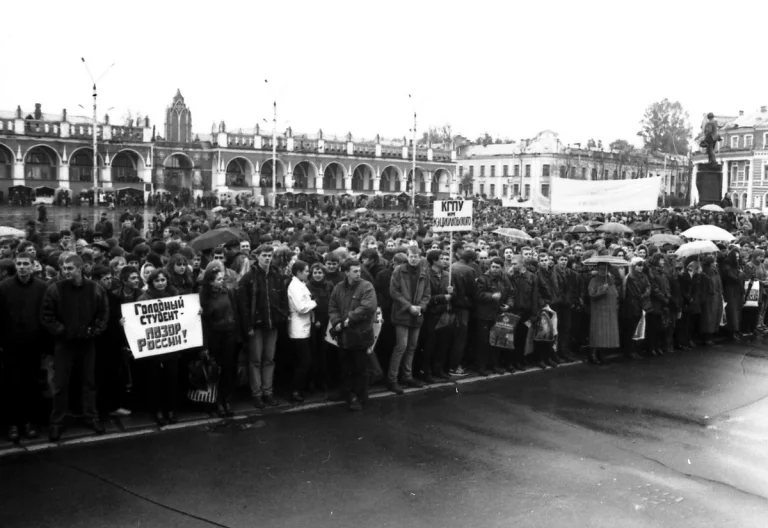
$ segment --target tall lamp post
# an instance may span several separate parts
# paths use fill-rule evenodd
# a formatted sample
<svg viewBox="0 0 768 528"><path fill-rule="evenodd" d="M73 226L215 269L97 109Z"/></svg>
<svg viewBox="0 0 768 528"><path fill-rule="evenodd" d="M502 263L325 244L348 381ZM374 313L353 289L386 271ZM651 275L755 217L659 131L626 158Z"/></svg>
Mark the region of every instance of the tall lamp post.
<svg viewBox="0 0 768 528"><path fill-rule="evenodd" d="M415 194L416 176L416 160L417 122L417 115L414 110L413 140L412 148L413 152L412 159L412 185L411 192L413 211L415 215L416 212Z"/></svg>
<svg viewBox="0 0 768 528"><path fill-rule="evenodd" d="M98 79L94 80L93 76L84 57L80 58L85 67L93 84L93 126L92 130L93 142L93 180L94 184L93 188L94 192L94 202L97 206L99 202L98 160L97 147L97 129L98 125L97 116L97 81L101 80L109 71L113 67L115 63L112 63L102 74Z"/></svg>

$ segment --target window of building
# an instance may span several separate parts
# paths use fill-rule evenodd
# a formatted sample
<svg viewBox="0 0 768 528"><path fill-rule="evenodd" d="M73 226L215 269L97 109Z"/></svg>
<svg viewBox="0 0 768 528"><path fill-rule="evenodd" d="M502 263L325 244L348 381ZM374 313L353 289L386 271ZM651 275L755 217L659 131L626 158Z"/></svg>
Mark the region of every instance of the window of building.
<svg viewBox="0 0 768 528"><path fill-rule="evenodd" d="M515 177L519 177L520 175L520 167L519 165L515 165L514 168L514 175Z"/></svg>
<svg viewBox="0 0 768 528"><path fill-rule="evenodd" d="M519 196L519 184L514 184L513 187L513 195L515 196ZM768 165L766 165L766 173L768 179Z"/></svg>
<svg viewBox="0 0 768 528"><path fill-rule="evenodd" d="M608 169L604 169L603 174L603 178L604 180L608 180L609 178L609 171Z"/></svg>
<svg viewBox="0 0 768 528"><path fill-rule="evenodd" d="M563 165L561 165L560 164L559 169L560 178L566 178L567 176L567 167Z"/></svg>
<svg viewBox="0 0 768 528"><path fill-rule="evenodd" d="M744 138L744 147L747 148L751 148L753 145L753 135L745 135Z"/></svg>
<svg viewBox="0 0 768 528"><path fill-rule="evenodd" d="M618 178L618 170L615 170L614 169L612 178L615 180L619 179Z"/></svg>
<svg viewBox="0 0 768 528"><path fill-rule="evenodd" d="M731 138L731 142L730 147L734 149L740 148L739 147L739 137L737 136L732 136Z"/></svg>
<svg viewBox="0 0 768 528"><path fill-rule="evenodd" d="M484 184L479 184L479 194L482 196L484 193Z"/></svg>
<svg viewBox="0 0 768 528"><path fill-rule="evenodd" d="M492 198L496 197L495 196L495 184L490 184L489 187L489 196Z"/></svg>
<svg viewBox="0 0 768 528"><path fill-rule="evenodd" d="M765 133L764 136L763 147L764 149L768 149L768 133Z"/></svg>
<svg viewBox="0 0 768 528"><path fill-rule="evenodd" d="M591 178L592 180L596 180L598 176L598 173L596 168L593 168L591 172Z"/></svg>
<svg viewBox="0 0 768 528"><path fill-rule="evenodd" d="M675 176L673 175L670 176L670 181L671 187L675 188Z"/></svg>
<svg viewBox="0 0 768 528"><path fill-rule="evenodd" d="M763 179L764 181L768 181L768 162L766 162L763 166Z"/></svg>
<svg viewBox="0 0 768 528"><path fill-rule="evenodd" d="M504 184L503 187L503 196L506 197L508 196L508 185Z"/></svg>
<svg viewBox="0 0 768 528"><path fill-rule="evenodd" d="M737 165L736 170L737 170L736 175L736 179L737 183L743 183L746 181L745 178L745 168L743 162L739 162Z"/></svg>
<svg viewBox="0 0 768 528"><path fill-rule="evenodd" d="M464 166L459 166L459 178L462 178L463 176L464 170Z"/></svg>
<svg viewBox="0 0 768 528"><path fill-rule="evenodd" d="M530 177L531 175L531 166L530 164L526 164L525 167L525 177Z"/></svg>
<svg viewBox="0 0 768 528"><path fill-rule="evenodd" d="M750 162L746 161L748 162L745 162L745 182L749 180L750 178Z"/></svg>
<svg viewBox="0 0 768 528"><path fill-rule="evenodd" d="M506 177L509 175L509 166L507 165L503 165L502 170L503 168L503 176Z"/></svg>
<svg viewBox="0 0 768 528"><path fill-rule="evenodd" d="M485 165L481 165L480 168L480 177L484 177L485 175Z"/></svg>
<svg viewBox="0 0 768 528"><path fill-rule="evenodd" d="M491 165L490 168L490 175L491 177L495 177L496 175L496 167L495 165Z"/></svg>
<svg viewBox="0 0 768 528"><path fill-rule="evenodd" d="M636 179L636 171L632 171L631 174L631 179Z"/></svg>
<svg viewBox="0 0 768 528"><path fill-rule="evenodd" d="M469 176L470 178L474 177L474 166L470 165L469 168Z"/></svg>
<svg viewBox="0 0 768 528"><path fill-rule="evenodd" d="M528 198L530 194L530 185L528 184L526 184L524 188L524 198Z"/></svg>
<svg viewBox="0 0 768 528"><path fill-rule="evenodd" d="M551 176L550 175L550 165L548 164L544 164L542 168L542 176L547 177Z"/></svg>
<svg viewBox="0 0 768 528"><path fill-rule="evenodd" d="M625 180L626 178L626 170L623 170L622 172L621 179Z"/></svg>
<svg viewBox="0 0 768 528"><path fill-rule="evenodd" d="M549 184L542 184L541 187L541 192L542 196L547 197L549 196Z"/></svg>
<svg viewBox="0 0 768 528"><path fill-rule="evenodd" d="M586 167L582 167L581 172L581 178L582 180L586 180L587 176L587 169Z"/></svg>

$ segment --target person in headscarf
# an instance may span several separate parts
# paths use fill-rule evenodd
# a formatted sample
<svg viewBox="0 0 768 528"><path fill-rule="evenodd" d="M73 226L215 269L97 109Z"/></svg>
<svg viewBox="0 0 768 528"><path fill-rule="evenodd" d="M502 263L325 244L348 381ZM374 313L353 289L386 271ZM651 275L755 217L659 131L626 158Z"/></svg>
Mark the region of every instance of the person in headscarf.
<svg viewBox="0 0 768 528"><path fill-rule="evenodd" d="M591 304L590 335L590 344L591 350L589 358L590 363L597 364L603 364L601 350L620 347L618 316L618 292L608 270L610 265L601 262L598 266L597 275L591 279L588 289Z"/></svg>
<svg viewBox="0 0 768 528"><path fill-rule="evenodd" d="M744 303L744 284L748 277L744 269L741 254L739 248L732 248L724 260L720 271L726 315L726 328L730 337L737 338L741 336L741 314Z"/></svg>
<svg viewBox="0 0 768 528"><path fill-rule="evenodd" d="M712 336L718 331L723 314L723 289L720 275L715 267L715 260L713 256L707 255L701 261L702 268L701 277L701 312L699 329L705 346L713 345Z"/></svg>
<svg viewBox="0 0 768 528"><path fill-rule="evenodd" d="M650 281L643 271L645 266L645 260L639 257L633 257L630 263L630 270L625 278L623 288L623 301L621 313L621 342L625 355L629 359L639 359L640 357L637 351L638 340L633 339L637 327L646 312L651 312L651 304L650 300L651 288Z"/></svg>

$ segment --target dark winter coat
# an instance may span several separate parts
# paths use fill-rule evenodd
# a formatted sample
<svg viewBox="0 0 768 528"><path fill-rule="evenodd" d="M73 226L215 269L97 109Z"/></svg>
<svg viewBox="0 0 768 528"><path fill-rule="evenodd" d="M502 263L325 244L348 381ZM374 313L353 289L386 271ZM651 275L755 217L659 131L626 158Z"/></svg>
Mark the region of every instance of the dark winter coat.
<svg viewBox="0 0 768 528"><path fill-rule="evenodd" d="M91 339L101 334L106 330L109 319L109 303L105 289L96 282L84 278L78 287L71 278L51 284L46 291L41 308L41 323L57 341L74 341Z"/></svg>
<svg viewBox="0 0 768 528"><path fill-rule="evenodd" d="M454 292L453 306L457 309L466 309L471 310L474 305L474 299L476 288L476 280L478 276L475 268L461 260L451 265L450 270Z"/></svg>
<svg viewBox="0 0 768 528"><path fill-rule="evenodd" d="M340 348L366 349L374 344L373 325L377 307L375 290L370 282L361 279L356 284L351 286L346 279L334 287L329 302L329 313L330 323L333 327L349 319L349 326L342 330L339 340Z"/></svg>
<svg viewBox="0 0 768 528"><path fill-rule="evenodd" d="M494 276L489 271L477 280L477 287L474 317L479 320L484 321L495 321L496 317L501 311L501 305L507 305L508 309L512 307L514 303L514 289L512 284L504 273ZM496 292L501 294L500 299L494 299L493 296Z"/></svg>
<svg viewBox="0 0 768 528"><path fill-rule="evenodd" d="M41 280L32 277L25 285L15 275L0 282L0 347L14 348L21 347L35 347L48 336L41 321L40 315L44 297L48 288L47 284Z"/></svg>
<svg viewBox="0 0 768 528"><path fill-rule="evenodd" d="M447 311L451 307L450 302L446 300L447 289L449 280L449 275L447 271L441 270L437 272L431 266L429 272L431 295L426 312L432 315L439 315Z"/></svg>
<svg viewBox="0 0 768 528"><path fill-rule="evenodd" d="M267 273L257 264L240 281L238 290L238 300L242 334L247 334L254 329L274 329L279 324L287 321L289 312L286 281L276 268L270 266Z"/></svg>

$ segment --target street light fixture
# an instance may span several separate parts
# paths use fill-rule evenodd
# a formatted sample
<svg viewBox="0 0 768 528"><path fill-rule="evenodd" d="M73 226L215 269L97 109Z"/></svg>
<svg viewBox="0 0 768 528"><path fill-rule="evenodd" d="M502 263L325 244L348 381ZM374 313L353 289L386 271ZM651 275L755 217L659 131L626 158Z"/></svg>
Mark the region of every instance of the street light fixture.
<svg viewBox="0 0 768 528"><path fill-rule="evenodd" d="M99 187L98 176L98 165L97 142L97 128L98 124L97 119L97 82L101 80L111 69L116 63L112 63L96 80L93 76L84 57L81 57L81 60L84 65L93 84L93 126L92 130L93 142L93 158L94 202L97 206L99 202L99 195L98 191Z"/></svg>
<svg viewBox="0 0 768 528"><path fill-rule="evenodd" d="M413 212L415 216L416 210L415 196L416 176L416 145L417 137L416 139L417 129L417 114L414 109L414 122L412 132L413 132L412 149L412 172L411 193ZM413 100L412 95L408 94L409 99Z"/></svg>

